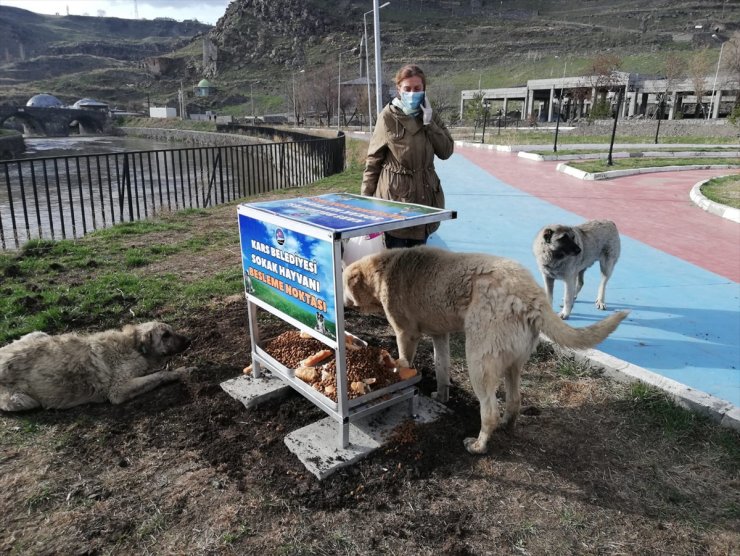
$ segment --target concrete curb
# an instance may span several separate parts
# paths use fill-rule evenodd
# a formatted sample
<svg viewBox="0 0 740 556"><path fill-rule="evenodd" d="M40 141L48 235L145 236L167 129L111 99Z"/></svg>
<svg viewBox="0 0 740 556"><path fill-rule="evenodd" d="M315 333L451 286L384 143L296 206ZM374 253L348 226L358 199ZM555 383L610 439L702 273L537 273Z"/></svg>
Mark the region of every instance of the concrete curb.
<svg viewBox="0 0 740 556"><path fill-rule="evenodd" d="M487 144L475 143L461 140L457 140L453 143L457 146L469 148L475 148L500 152L515 152L517 148L516 146L505 145Z"/></svg>
<svg viewBox="0 0 740 556"><path fill-rule="evenodd" d="M611 157L619 159L640 158L740 158L740 152L713 152L675 151L671 152L653 151L644 151L639 153L621 152L614 152ZM599 152L597 153L590 153L586 156L577 154L563 155L554 154L550 155L545 155L524 151L519 151L517 156L527 159L541 161L562 161L585 160L599 160L608 158L608 153Z"/></svg>
<svg viewBox="0 0 740 556"><path fill-rule="evenodd" d="M641 174L693 170L724 169L734 169L739 167L737 165L719 164L673 166L651 167L634 169L616 170L604 172L590 173L579 170L571 167L566 163L562 163L557 166L557 171L585 180L604 180L633 175Z"/></svg>
<svg viewBox="0 0 740 556"><path fill-rule="evenodd" d="M706 183L715 178L711 178L702 181L694 185L690 192L690 198L697 206L710 213L735 222L740 224L740 209L735 208L720 204L710 200L701 193L701 187Z"/></svg>
<svg viewBox="0 0 740 556"><path fill-rule="evenodd" d="M603 369L607 375L621 382L629 383L639 381L664 391L677 405L708 417L721 426L740 431L740 409L731 403L701 391L689 387L676 381L594 349L579 351L563 348L551 343L558 353L572 356L578 361L584 362Z"/></svg>

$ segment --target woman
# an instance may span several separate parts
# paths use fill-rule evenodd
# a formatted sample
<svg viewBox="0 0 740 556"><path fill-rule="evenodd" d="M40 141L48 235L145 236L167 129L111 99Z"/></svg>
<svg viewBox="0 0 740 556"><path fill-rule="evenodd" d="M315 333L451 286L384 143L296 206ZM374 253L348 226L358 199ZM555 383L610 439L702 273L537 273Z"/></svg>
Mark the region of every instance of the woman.
<svg viewBox="0 0 740 556"><path fill-rule="evenodd" d="M444 209L444 196L439 179L434 168L434 155L445 160L452 155L454 147L453 139L439 116L433 113L426 93L426 82L424 72L416 65L404 65L395 76L397 96L381 111L369 146L361 191L362 195L435 207ZM394 230L385 234L386 248L409 247L425 244L429 236L439 227L439 222L409 228Z"/></svg>

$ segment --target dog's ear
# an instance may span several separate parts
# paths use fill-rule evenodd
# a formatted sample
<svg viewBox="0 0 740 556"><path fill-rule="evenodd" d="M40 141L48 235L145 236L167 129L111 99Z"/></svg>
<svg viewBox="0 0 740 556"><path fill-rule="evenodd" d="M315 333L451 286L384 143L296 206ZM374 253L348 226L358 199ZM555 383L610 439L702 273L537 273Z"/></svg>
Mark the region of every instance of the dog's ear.
<svg viewBox="0 0 740 556"><path fill-rule="evenodd" d="M543 231L543 238L545 242L546 243L550 243L553 234L553 230L549 228L545 228Z"/></svg>

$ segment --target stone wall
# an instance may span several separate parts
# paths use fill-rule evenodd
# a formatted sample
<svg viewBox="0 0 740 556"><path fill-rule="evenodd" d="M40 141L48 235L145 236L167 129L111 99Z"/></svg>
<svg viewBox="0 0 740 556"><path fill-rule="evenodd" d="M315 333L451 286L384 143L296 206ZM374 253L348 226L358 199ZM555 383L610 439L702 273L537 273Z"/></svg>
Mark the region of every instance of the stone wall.
<svg viewBox="0 0 740 556"><path fill-rule="evenodd" d="M205 146L238 145L266 142L260 139L243 135L212 132L186 130L153 128L133 127L122 127L118 128L123 135L127 135L146 138L158 141L176 142L190 146Z"/></svg>
<svg viewBox="0 0 740 556"><path fill-rule="evenodd" d="M0 135L0 159L12 159L17 157L25 151L25 144L22 134L13 132L13 133Z"/></svg>
<svg viewBox="0 0 740 556"><path fill-rule="evenodd" d="M689 136L720 137L740 137L740 127L732 124L725 119L700 121L691 119L684 120L661 120L659 136L663 138ZM657 126L657 120L626 120L620 118L617 124L617 136L654 136ZM596 120L592 123L585 122L577 122L576 129L565 131L569 135L611 135L613 120L608 120ZM570 126L570 123L561 125Z"/></svg>

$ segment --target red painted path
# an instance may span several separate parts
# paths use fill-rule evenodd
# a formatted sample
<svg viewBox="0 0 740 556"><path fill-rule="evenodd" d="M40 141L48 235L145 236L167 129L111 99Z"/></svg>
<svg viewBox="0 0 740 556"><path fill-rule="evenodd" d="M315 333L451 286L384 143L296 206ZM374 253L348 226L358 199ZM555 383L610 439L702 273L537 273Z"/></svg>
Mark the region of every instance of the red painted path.
<svg viewBox="0 0 740 556"><path fill-rule="evenodd" d="M690 200L689 191L697 183L707 178L739 172L736 170L693 170L643 174L601 181L584 181L556 171L557 162L540 162L523 159L514 154L457 146L455 152L507 184L587 219L610 219L616 223L621 233L735 282L740 282L740 224L709 213L698 207Z"/></svg>

